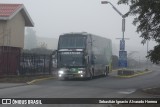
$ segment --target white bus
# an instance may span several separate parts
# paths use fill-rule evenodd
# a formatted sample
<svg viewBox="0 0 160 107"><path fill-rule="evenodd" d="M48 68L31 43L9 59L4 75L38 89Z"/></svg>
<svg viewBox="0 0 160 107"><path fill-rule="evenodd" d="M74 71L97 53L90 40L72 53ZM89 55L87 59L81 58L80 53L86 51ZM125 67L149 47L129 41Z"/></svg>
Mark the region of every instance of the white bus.
<svg viewBox="0 0 160 107"><path fill-rule="evenodd" d="M62 79L73 78L87 78L91 79L95 76L102 75L107 76L111 69L112 57L112 49L111 40L106 38L102 37L87 33L68 33L66 34L60 35L58 44L57 55L57 62L58 74L58 78Z"/></svg>

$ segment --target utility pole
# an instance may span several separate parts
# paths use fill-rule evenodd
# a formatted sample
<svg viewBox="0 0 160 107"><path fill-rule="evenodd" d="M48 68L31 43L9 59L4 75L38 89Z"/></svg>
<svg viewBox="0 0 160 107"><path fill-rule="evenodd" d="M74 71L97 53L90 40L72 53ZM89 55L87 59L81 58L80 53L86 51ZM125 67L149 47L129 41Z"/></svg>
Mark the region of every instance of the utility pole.
<svg viewBox="0 0 160 107"><path fill-rule="evenodd" d="M122 67L123 68L127 67L128 63L127 65L127 51L125 51L125 40L124 36L125 30L125 19L127 16L128 15L123 15L113 4L108 1L101 1L101 4L110 4L115 11L122 17L122 37L120 41L120 45L119 56L119 67Z"/></svg>
<svg viewBox="0 0 160 107"><path fill-rule="evenodd" d="M148 55L148 50L149 44L149 40L147 40L147 57ZM147 70L148 68L148 57L147 59Z"/></svg>

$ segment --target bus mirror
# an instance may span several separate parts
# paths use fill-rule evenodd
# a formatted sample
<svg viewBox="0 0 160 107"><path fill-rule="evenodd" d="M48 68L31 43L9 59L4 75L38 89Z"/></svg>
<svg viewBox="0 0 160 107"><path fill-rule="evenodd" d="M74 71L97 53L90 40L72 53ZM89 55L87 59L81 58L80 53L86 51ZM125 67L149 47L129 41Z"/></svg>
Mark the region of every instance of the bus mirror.
<svg viewBox="0 0 160 107"><path fill-rule="evenodd" d="M85 60L88 65L89 62L89 56L85 56Z"/></svg>

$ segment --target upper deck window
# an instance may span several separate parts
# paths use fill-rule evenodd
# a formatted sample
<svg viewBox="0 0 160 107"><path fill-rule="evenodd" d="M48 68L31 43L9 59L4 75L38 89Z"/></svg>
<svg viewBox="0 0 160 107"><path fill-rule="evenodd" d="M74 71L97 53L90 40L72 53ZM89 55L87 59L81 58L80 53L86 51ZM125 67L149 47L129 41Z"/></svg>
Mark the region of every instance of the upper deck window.
<svg viewBox="0 0 160 107"><path fill-rule="evenodd" d="M86 38L85 36L76 36L71 35L67 36L61 36L59 40L59 47L60 49L71 48L85 48Z"/></svg>

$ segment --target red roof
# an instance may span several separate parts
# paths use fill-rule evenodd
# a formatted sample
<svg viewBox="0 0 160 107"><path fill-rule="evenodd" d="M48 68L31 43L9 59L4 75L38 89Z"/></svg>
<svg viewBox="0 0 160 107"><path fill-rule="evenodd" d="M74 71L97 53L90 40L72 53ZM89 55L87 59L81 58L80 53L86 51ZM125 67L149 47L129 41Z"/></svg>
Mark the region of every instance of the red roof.
<svg viewBox="0 0 160 107"><path fill-rule="evenodd" d="M22 4L0 4L0 17L8 17L14 14L14 12L16 12L19 8L23 6Z"/></svg>
<svg viewBox="0 0 160 107"><path fill-rule="evenodd" d="M22 12L21 13L25 20L25 26L34 26L34 24L31 18L28 13L23 4L0 4L0 20L9 20L13 18L18 12Z"/></svg>

